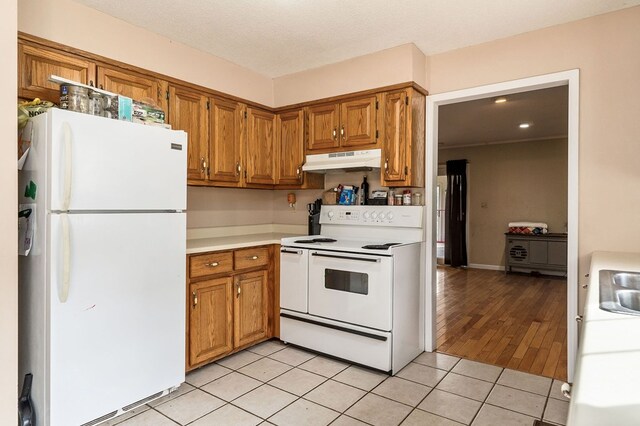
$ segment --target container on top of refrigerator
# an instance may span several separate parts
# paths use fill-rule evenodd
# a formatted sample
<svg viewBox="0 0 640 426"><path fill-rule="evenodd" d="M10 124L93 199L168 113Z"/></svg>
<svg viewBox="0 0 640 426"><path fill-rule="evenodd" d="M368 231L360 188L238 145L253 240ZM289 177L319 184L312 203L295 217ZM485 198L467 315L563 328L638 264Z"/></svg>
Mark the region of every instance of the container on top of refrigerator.
<svg viewBox="0 0 640 426"><path fill-rule="evenodd" d="M104 104L103 107L103 116L126 121L132 121L132 99L128 97L120 95L88 85L54 75L50 75L49 81L60 84L60 109L67 109L79 112L89 113L89 99L88 95L89 91L102 94ZM83 105L86 93L86 109ZM77 99L71 97L77 93ZM73 103L76 102L77 106Z"/></svg>

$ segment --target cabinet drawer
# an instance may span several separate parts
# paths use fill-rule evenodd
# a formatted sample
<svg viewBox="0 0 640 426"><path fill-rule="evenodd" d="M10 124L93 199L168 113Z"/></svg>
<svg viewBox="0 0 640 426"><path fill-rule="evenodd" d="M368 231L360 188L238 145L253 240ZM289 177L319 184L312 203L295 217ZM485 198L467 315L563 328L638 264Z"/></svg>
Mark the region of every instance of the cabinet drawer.
<svg viewBox="0 0 640 426"><path fill-rule="evenodd" d="M238 250L234 251L234 261L236 270L251 268L268 264L269 258L269 251L267 247L259 247L257 248L253 248Z"/></svg>
<svg viewBox="0 0 640 426"><path fill-rule="evenodd" d="M189 277L194 278L221 273L231 272L233 269L233 260L231 252L221 252L217 253L211 253L200 255L190 256L189 265Z"/></svg>

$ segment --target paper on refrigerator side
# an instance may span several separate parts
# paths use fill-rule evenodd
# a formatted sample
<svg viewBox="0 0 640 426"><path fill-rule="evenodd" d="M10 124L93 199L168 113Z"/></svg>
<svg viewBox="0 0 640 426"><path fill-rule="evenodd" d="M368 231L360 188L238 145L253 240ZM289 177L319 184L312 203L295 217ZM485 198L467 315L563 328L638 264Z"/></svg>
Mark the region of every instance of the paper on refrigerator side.
<svg viewBox="0 0 640 426"><path fill-rule="evenodd" d="M33 246L33 238L35 234L36 216L36 203L30 203L28 204L19 204L18 219L18 254L24 256L28 256Z"/></svg>

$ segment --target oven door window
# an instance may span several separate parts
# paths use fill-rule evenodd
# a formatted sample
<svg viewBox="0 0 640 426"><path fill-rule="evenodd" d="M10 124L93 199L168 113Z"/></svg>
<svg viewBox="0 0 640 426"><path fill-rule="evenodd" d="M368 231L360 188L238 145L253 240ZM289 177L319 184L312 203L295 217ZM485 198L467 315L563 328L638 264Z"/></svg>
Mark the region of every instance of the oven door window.
<svg viewBox="0 0 640 426"><path fill-rule="evenodd" d="M325 271L325 278L324 280L325 288L335 290L359 294L367 295L369 288L368 289L369 279L368 274L364 273L331 269L326 268Z"/></svg>

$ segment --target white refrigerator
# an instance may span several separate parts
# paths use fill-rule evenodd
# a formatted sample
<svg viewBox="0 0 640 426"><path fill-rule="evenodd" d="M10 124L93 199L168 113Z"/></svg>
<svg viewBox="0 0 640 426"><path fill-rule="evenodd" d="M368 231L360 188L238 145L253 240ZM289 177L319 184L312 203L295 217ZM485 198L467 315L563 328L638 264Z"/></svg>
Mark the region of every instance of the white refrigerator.
<svg viewBox="0 0 640 426"><path fill-rule="evenodd" d="M19 258L19 353L21 377L33 373L32 399L38 424L56 426L94 425L165 394L185 380L185 319L186 177L187 135L183 132L97 117L63 110L54 109L33 119L33 135L31 149L19 177L20 204L31 209L32 246L28 254Z"/></svg>

